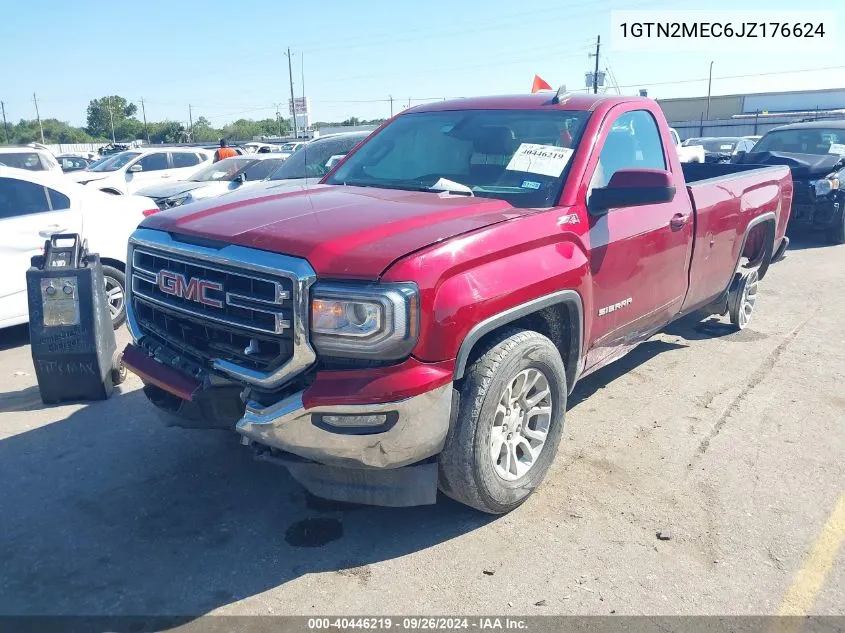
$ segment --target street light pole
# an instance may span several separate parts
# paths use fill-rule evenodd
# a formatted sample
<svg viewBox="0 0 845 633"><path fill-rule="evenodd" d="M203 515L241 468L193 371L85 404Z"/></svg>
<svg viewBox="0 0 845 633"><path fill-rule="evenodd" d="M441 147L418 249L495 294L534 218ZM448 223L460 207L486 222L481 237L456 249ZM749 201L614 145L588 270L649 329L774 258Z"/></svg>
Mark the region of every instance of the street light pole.
<svg viewBox="0 0 845 633"><path fill-rule="evenodd" d="M707 98L706 117L709 121L710 115L711 95L712 79L713 61L711 61L709 69L708 90Z"/></svg>
<svg viewBox="0 0 845 633"><path fill-rule="evenodd" d="M298 138L298 132L296 116L296 112L292 72L291 53L288 47L286 55L288 59L289 67L290 94L291 100L291 110L293 127L294 139Z"/></svg>

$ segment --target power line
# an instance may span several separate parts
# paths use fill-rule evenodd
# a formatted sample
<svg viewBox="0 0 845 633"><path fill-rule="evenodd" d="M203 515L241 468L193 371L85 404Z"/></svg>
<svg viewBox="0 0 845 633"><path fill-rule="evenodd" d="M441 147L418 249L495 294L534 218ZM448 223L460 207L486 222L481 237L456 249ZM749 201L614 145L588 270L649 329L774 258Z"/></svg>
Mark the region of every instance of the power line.
<svg viewBox="0 0 845 633"><path fill-rule="evenodd" d="M730 75L712 78L718 80L751 78L765 76L771 76L809 72L845 69L844 65L839 66L821 67L779 71L774 71L762 73L753 73L737 75ZM651 82L645 81L634 84L620 85L619 88L632 88L646 86L675 85L680 84L704 82L708 81L708 76L703 78L656 82Z"/></svg>

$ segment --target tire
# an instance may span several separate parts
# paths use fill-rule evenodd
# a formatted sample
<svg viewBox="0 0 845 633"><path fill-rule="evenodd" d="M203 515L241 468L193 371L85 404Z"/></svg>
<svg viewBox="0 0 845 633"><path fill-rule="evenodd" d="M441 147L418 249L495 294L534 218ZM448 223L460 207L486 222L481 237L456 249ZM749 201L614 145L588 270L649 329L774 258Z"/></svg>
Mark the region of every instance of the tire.
<svg viewBox="0 0 845 633"><path fill-rule="evenodd" d="M560 353L551 340L537 332L510 328L490 341L468 369L459 388L460 402L457 415L439 459L439 488L448 496L464 504L490 514L503 514L519 507L543 480L555 456L563 432L567 395L567 384L564 366ZM542 375L535 384L547 383L549 396L541 399L532 411L549 404L550 413L530 418L505 418L501 401L506 398L506 389L518 384L519 376L533 376L533 371ZM545 440L523 474L518 476L520 468L526 468L523 459L508 460L509 455L518 456L522 446L522 458L528 457L524 449L532 445L522 433L536 434L541 427L546 428ZM502 430L506 423L512 432L526 426L521 433L509 433L515 438L499 445L498 460L493 458L494 442L508 437ZM523 403L536 399L542 392L527 390ZM512 454L508 449L514 442L522 442ZM510 394L520 390L516 386ZM515 406L512 411L523 410Z"/></svg>
<svg viewBox="0 0 845 633"><path fill-rule="evenodd" d="M843 208L840 213L840 217L838 222L835 227L833 227L829 235L832 244L837 245L845 244L845 208Z"/></svg>
<svg viewBox="0 0 845 633"><path fill-rule="evenodd" d="M118 269L110 266L102 266L103 274L106 285L106 299L108 304L113 327L116 331L126 320L126 307L125 302L126 282L124 273ZM109 290L115 287L119 287L120 291L120 304L113 303L109 295Z"/></svg>
<svg viewBox="0 0 845 633"><path fill-rule="evenodd" d="M754 268L741 271L732 285L728 299L728 310L731 322L738 331L745 329L751 320L756 304L757 292L759 285L758 269Z"/></svg>
<svg viewBox="0 0 845 633"><path fill-rule="evenodd" d="M110 370L110 374L113 385L120 385L125 381L128 375L128 370L123 361L121 351L116 351L112 360L112 366Z"/></svg>

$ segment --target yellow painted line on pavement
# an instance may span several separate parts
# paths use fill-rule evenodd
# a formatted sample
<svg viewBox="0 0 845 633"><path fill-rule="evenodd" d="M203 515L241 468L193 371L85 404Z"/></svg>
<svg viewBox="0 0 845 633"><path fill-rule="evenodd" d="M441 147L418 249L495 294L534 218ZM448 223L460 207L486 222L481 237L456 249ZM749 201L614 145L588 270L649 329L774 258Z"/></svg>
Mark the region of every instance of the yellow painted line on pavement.
<svg viewBox="0 0 845 633"><path fill-rule="evenodd" d="M839 548L845 540L845 493L842 493L815 542L804 560L803 566L796 575L780 606L779 615L786 616L804 616L812 607L824 584L826 578L836 559Z"/></svg>

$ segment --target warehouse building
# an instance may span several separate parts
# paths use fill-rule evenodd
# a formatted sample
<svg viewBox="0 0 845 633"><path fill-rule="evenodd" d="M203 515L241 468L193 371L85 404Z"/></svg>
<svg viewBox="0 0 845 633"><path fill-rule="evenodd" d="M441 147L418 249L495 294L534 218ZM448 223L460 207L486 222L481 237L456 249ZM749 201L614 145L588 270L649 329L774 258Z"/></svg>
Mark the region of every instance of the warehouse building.
<svg viewBox="0 0 845 633"><path fill-rule="evenodd" d="M825 118L845 118L845 88L818 90L791 91L711 96L708 115L708 97L657 99L671 125L677 129L682 139L697 136L741 136L762 134L773 127L792 122Z"/></svg>

